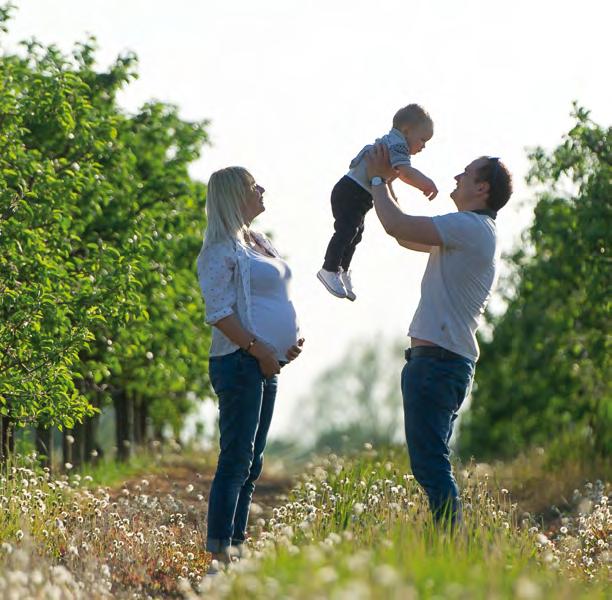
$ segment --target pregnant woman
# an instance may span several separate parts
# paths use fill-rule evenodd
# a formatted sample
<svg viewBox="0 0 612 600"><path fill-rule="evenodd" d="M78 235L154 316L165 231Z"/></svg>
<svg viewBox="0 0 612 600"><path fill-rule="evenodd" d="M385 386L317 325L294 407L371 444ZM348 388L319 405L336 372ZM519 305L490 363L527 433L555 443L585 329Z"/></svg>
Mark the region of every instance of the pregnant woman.
<svg viewBox="0 0 612 600"><path fill-rule="evenodd" d="M207 226L203 245L197 261L199 282L206 306L206 322L213 326L209 366L210 380L219 401L220 451L216 473L211 488L208 507L207 549L219 563L228 564L234 551L238 554L245 539L249 510L256 481L262 470L264 449L275 403L278 375L282 367L300 354L302 345L296 313L290 297L291 270L267 238L249 228L253 219L265 210L263 199L264 189L245 168L228 167L212 174L209 181L206 206Z"/></svg>

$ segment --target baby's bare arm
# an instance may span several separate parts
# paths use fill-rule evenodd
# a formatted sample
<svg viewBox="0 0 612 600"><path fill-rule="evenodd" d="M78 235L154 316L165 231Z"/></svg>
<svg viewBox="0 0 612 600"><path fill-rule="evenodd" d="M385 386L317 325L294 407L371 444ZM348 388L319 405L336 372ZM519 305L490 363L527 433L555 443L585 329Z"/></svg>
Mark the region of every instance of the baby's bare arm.
<svg viewBox="0 0 612 600"><path fill-rule="evenodd" d="M395 169L399 178L404 182L422 191L427 196L429 200L433 200L437 196L438 191L433 181L418 170L408 165L400 165Z"/></svg>

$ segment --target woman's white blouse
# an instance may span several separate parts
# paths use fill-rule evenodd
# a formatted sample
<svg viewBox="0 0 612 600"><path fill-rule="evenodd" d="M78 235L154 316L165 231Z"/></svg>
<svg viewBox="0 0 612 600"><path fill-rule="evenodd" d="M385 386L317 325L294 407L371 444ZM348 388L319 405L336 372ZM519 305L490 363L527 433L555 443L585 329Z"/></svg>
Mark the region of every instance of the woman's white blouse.
<svg viewBox="0 0 612 600"><path fill-rule="evenodd" d="M222 319L232 314L236 314L243 326L250 331L255 331L252 312L250 269L250 260L246 246L235 240L203 245L197 260L197 269L200 286L206 307L206 323L213 325ZM210 356L220 356L236 351L239 347L228 339L218 328L213 327ZM279 254L265 235L250 231L256 241L273 256L279 258Z"/></svg>

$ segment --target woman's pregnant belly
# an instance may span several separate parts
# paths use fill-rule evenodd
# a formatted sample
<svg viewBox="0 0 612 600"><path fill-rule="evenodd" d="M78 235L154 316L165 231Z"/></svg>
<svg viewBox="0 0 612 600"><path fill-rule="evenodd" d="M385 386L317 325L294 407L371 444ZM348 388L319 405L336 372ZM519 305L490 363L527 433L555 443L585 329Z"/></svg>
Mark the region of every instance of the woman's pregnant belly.
<svg viewBox="0 0 612 600"><path fill-rule="evenodd" d="M299 337L299 326L295 309L292 302L288 300L273 302L268 298L265 303L259 303L255 300L252 307L252 317L256 335L274 348L278 361L287 361L286 354L289 348L296 343Z"/></svg>

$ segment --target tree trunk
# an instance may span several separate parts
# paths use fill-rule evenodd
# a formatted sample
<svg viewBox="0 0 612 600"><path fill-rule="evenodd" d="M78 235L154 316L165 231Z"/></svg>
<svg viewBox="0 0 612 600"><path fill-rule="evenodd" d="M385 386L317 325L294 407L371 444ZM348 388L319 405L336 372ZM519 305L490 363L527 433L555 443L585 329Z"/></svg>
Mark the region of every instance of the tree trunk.
<svg viewBox="0 0 612 600"><path fill-rule="evenodd" d="M164 438L163 427L157 423L152 426L152 438L150 446L152 448L157 452L163 452L163 446Z"/></svg>
<svg viewBox="0 0 612 600"><path fill-rule="evenodd" d="M44 467L48 467L51 471L53 469L54 457L54 429L51 427L46 427L38 426L35 431L36 443L36 451L41 459L41 463Z"/></svg>
<svg viewBox="0 0 612 600"><path fill-rule="evenodd" d="M141 427L141 423L142 417L141 418L142 406L141 400L138 396L134 401L134 437L135 445L138 447L142 446L143 442L143 432Z"/></svg>
<svg viewBox="0 0 612 600"><path fill-rule="evenodd" d="M3 461L6 461L14 451L14 423L8 416L2 416L0 420L1 425L0 429L1 429L0 451Z"/></svg>
<svg viewBox="0 0 612 600"><path fill-rule="evenodd" d="M74 465L73 451L74 441L73 442L74 437L71 430L64 429L62 433L62 443L63 467L66 468L66 465ZM69 466L68 470L73 467Z"/></svg>
<svg viewBox="0 0 612 600"><path fill-rule="evenodd" d="M131 458L134 444L134 404L133 399L126 394L123 390L119 390L114 394L113 398L115 410L117 444L117 458L121 461L126 461Z"/></svg>
<svg viewBox="0 0 612 600"><path fill-rule="evenodd" d="M94 416L86 420L84 424L85 430L85 445L84 449L85 455L85 462L89 463L96 464L99 458L100 450L98 444L98 435L99 415L94 415Z"/></svg>
<svg viewBox="0 0 612 600"><path fill-rule="evenodd" d="M138 398L135 402L135 441L137 446L144 447L149 443L149 426L148 407L146 403L142 398Z"/></svg>
<svg viewBox="0 0 612 600"><path fill-rule="evenodd" d="M143 445L148 445L152 438L152 420L149 415L148 406L144 401L141 410L141 425L143 440Z"/></svg>
<svg viewBox="0 0 612 600"><path fill-rule="evenodd" d="M85 451L85 445L86 427L84 423L77 423L72 431L74 439L73 456L75 467L80 467L86 462Z"/></svg>

